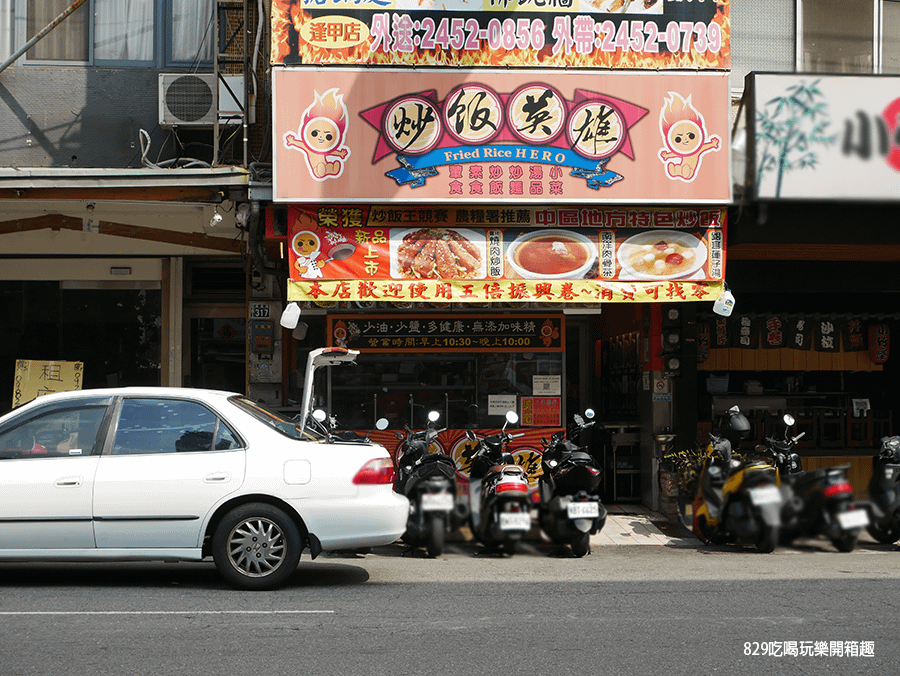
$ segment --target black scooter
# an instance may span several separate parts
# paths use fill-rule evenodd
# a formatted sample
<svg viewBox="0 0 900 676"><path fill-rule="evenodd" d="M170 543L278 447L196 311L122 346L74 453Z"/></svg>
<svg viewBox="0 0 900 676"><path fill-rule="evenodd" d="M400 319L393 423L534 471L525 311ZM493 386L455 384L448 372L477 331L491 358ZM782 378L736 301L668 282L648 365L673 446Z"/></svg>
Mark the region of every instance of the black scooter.
<svg viewBox="0 0 900 676"><path fill-rule="evenodd" d="M431 451L431 447L441 430L437 429L438 412L433 411L428 414L429 421L425 429L417 432L405 427L406 434L397 431L395 435L401 442L396 454L397 474L394 490L410 500L410 511L406 530L401 539L412 547L424 547L430 557L438 557L444 552L445 534L459 525L460 513L456 500L456 469L452 459L445 454Z"/></svg>
<svg viewBox="0 0 900 676"><path fill-rule="evenodd" d="M510 555L514 554L518 544L531 528L529 489L527 476L523 468L515 464L513 456L505 449L510 440L525 435L521 433L506 433L507 424L518 422L518 415L511 411L506 414L507 420L499 434L479 438L470 430L465 431L472 445L464 452L471 461L469 475L470 523L473 534L477 540L489 548Z"/></svg>
<svg viewBox="0 0 900 676"><path fill-rule="evenodd" d="M866 527L869 534L879 543L890 544L900 540L900 436L882 437L880 452L873 457L873 471L868 487L870 503L870 522Z"/></svg>
<svg viewBox="0 0 900 676"><path fill-rule="evenodd" d="M556 544L569 545L575 557L583 557L590 552L590 535L600 531L605 524L607 513L597 494L602 474L601 468L583 446L579 446L572 441L582 431L593 424L594 411L588 408L584 415L590 422L577 414L566 432L555 432L549 440L543 438L544 449L541 463L542 473L539 479L539 522L544 533Z"/></svg>
<svg viewBox="0 0 900 676"><path fill-rule="evenodd" d="M851 465L844 465L803 471L798 455L793 451L793 447L803 434L791 438L790 430L795 423L794 418L788 414L783 417L784 431L780 436L766 438L765 452L770 455L778 473L784 498L781 517L782 522L780 537L781 543L788 544L799 537L815 537L824 534L840 552L850 552L855 548L860 531L869 521L868 513L862 504L854 501L853 488L847 478L845 471Z"/></svg>

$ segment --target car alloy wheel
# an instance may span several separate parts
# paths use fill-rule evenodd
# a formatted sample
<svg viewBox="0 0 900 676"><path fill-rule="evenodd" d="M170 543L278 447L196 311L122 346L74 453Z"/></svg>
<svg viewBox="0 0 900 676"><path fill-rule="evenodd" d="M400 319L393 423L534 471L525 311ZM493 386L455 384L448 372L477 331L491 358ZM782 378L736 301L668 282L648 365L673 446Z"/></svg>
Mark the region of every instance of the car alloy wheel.
<svg viewBox="0 0 900 676"><path fill-rule="evenodd" d="M219 571L227 580L239 586L250 589L272 588L282 583L295 570L300 558L301 538L296 525L282 510L267 504L249 504L234 509L223 518L215 532L212 545L213 557Z"/></svg>

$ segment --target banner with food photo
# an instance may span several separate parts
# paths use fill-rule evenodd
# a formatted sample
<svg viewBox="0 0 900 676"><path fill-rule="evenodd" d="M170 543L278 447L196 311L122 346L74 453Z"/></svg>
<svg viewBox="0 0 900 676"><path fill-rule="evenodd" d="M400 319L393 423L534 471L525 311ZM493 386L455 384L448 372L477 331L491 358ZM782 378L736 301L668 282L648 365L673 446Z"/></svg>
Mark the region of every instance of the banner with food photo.
<svg viewBox="0 0 900 676"><path fill-rule="evenodd" d="M360 226L358 221L344 222L334 219L335 211L326 207L321 215L315 206L293 205L288 209L290 282L288 295L291 300L333 301L337 300L482 303L487 302L620 302L713 300L721 291L724 272L724 210L706 229L638 228L605 229L441 227L435 224L409 227Z"/></svg>
<svg viewBox="0 0 900 676"><path fill-rule="evenodd" d="M271 62L278 64L344 64L479 67L566 67L672 69L728 69L730 65L730 0L572 0L552 3L535 0L513 0L509 2L474 3L460 0L273 0L271 11Z"/></svg>
<svg viewBox="0 0 900 676"><path fill-rule="evenodd" d="M329 203L480 203L487 201L509 204L727 204L730 200L728 73L618 72L591 73L538 71L390 70L331 68L277 69L273 75L274 136L273 201L282 202Z"/></svg>

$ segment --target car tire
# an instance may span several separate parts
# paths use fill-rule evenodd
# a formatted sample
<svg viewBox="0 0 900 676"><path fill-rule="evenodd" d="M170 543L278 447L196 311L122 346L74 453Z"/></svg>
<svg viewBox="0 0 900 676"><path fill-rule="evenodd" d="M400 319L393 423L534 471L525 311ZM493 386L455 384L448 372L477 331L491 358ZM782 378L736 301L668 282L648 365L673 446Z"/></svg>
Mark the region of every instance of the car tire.
<svg viewBox="0 0 900 676"><path fill-rule="evenodd" d="M212 554L219 573L229 582L239 587L252 590L270 589L281 585L294 571L299 563L302 541L297 525L282 509L263 503L252 503L237 507L226 514L216 528L212 540Z"/></svg>

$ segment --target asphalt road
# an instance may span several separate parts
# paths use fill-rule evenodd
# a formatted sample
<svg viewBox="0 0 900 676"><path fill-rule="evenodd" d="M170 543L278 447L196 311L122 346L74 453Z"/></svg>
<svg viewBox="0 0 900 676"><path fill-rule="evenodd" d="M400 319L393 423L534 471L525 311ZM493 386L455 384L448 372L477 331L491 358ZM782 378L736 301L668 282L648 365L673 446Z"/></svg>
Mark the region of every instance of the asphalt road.
<svg viewBox="0 0 900 676"><path fill-rule="evenodd" d="M266 674L368 675L443 674L775 674L895 674L900 666L900 548L864 542L851 554L838 554L824 539L766 555L730 547L598 547L585 559L566 558L544 543L526 543L514 558L482 556L475 545L455 542L439 560L411 556L398 544L365 554L324 555L314 562L305 559L285 588L272 592L242 592L226 587L211 564L0 564L0 668L3 674Z"/></svg>

